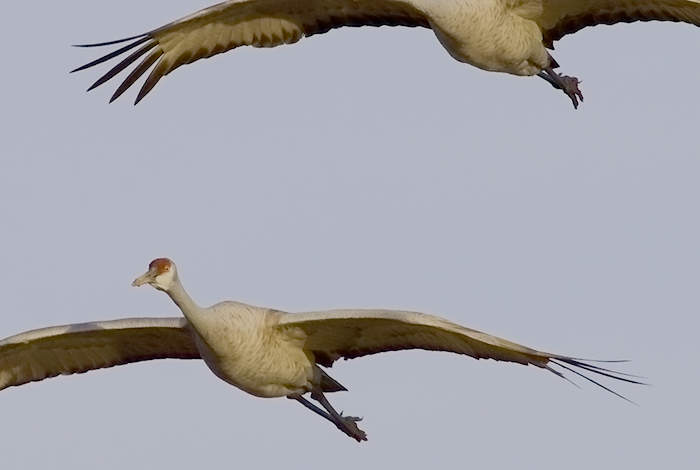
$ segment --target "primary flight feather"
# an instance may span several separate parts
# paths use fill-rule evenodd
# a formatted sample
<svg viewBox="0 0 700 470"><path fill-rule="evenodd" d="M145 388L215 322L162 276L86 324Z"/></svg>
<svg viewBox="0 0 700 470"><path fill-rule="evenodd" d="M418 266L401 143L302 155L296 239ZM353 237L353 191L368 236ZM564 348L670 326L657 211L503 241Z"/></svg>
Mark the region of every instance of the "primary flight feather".
<svg viewBox="0 0 700 470"><path fill-rule="evenodd" d="M80 46L91 47L133 42L73 71L86 69L138 48L92 85L92 89L104 83L134 63L139 63L117 89L110 101L119 97L142 75L153 66L136 99L136 104L150 92L160 79L182 65L245 45L268 47L293 43L302 38L345 26L402 26L431 28L447 51L458 61L468 63L485 70L524 76L538 75L567 94L576 108L583 97L578 87L579 79L558 74L553 70L559 66L547 51L559 38L588 26L652 20L683 22L700 25L700 0L230 0L205 9L139 36L103 43Z"/></svg>
<svg viewBox="0 0 700 470"><path fill-rule="evenodd" d="M382 352L409 349L422 349L458 353L478 359L491 359L541 367L564 377L554 366L576 374L620 396L585 373L597 374L632 383L639 383L625 374L608 370L584 360L542 352L429 315L413 312L386 310L339 310L292 314L230 301L203 308L195 304L183 288L173 261L158 258L151 263L147 272L134 281L135 286L148 284L167 293L183 313L184 318L136 318L53 327L25 332L0 341L0 390L47 378L153 359L201 359L221 379L253 395L261 397L285 397L296 400L331 422L344 433L358 441L366 440L366 434L356 426L359 419L336 412L324 393L347 390L322 370L341 358L349 359ZM303 397L308 393L320 406Z"/></svg>

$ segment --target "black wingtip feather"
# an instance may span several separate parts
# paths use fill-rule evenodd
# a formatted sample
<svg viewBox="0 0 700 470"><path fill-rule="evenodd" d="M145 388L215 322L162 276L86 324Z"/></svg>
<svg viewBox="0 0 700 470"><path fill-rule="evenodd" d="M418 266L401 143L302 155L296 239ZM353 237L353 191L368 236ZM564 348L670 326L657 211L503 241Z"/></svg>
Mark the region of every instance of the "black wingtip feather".
<svg viewBox="0 0 700 470"><path fill-rule="evenodd" d="M639 381L626 378L627 377L631 377L637 379L643 379L644 377L617 371L590 364L589 362L598 362L615 363L630 362L625 360L611 361L593 361L569 358L555 358L551 361L561 366L560 362L564 362L572 366L581 368L594 373L616 379L625 382L643 385L648 385Z"/></svg>
<svg viewBox="0 0 700 470"><path fill-rule="evenodd" d="M89 44L77 45L72 45L72 47L89 48L94 47L98 47L117 44L144 37L148 36L151 33L145 33L139 35L127 38L116 40L100 43Z"/></svg>
<svg viewBox="0 0 700 470"><path fill-rule="evenodd" d="M625 382L640 385L649 385L645 383L627 378L628 377L642 378L637 376L593 365L576 359L563 357L557 357L550 360L552 364L562 368L577 375L628 402L636 405L636 403L617 392L575 369L579 368L583 370ZM571 383L574 383L561 373L547 366L548 369ZM605 362L610 363L627 362L629 361L587 361L590 362Z"/></svg>
<svg viewBox="0 0 700 470"><path fill-rule="evenodd" d="M137 105L155 86L158 82L165 74L165 69L167 68L163 62L161 62L154 68L147 78L139 92L135 101L133 105Z"/></svg>
<svg viewBox="0 0 700 470"><path fill-rule="evenodd" d="M71 71L71 73L83 70L98 65L111 59L151 39L148 35L131 44L125 46L91 62L75 69ZM154 40L153 45L156 44Z"/></svg>
<svg viewBox="0 0 700 470"><path fill-rule="evenodd" d="M119 87L109 101L110 103L117 99L120 96L140 78L153 64L162 54L162 50L156 49L151 52L130 74Z"/></svg>
<svg viewBox="0 0 700 470"><path fill-rule="evenodd" d="M94 83L88 90L95 88L106 82L115 76L145 54L156 46L157 42L153 41L146 44L123 60L114 67L107 73Z"/></svg>
<svg viewBox="0 0 700 470"><path fill-rule="evenodd" d="M91 62L75 69L71 73L83 70L101 64L137 47L143 45L120 62L89 87L87 91L94 89L108 81L145 55L145 57L117 89L109 101L111 103L124 93L139 78L150 68L163 53L161 49L151 50L159 44L150 33L140 35L113 41L93 44L75 45L73 47L94 47L107 46L132 41L133 42L122 47ZM135 105L148 93L163 75L162 70L160 74L151 74L141 90L136 100ZM150 54L146 55L150 50Z"/></svg>

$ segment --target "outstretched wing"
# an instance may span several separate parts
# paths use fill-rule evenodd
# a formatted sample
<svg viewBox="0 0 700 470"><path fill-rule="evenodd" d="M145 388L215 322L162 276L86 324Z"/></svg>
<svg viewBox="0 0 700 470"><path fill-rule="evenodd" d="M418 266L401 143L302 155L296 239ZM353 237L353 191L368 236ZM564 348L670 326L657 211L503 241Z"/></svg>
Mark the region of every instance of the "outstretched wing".
<svg viewBox="0 0 700 470"><path fill-rule="evenodd" d="M8 338L0 342L0 390L6 388L61 375L66 375L141 361L167 358L190 359L200 359L188 321L183 318L134 318L111 321L96 322L59 326L29 331Z"/></svg>
<svg viewBox="0 0 700 470"><path fill-rule="evenodd" d="M331 29L346 26L422 26L429 27L427 18L414 7L399 0L230 0L208 8L145 34L121 40L82 46L87 47L104 46L133 40L133 42L103 57L74 70L82 70L104 62L141 46L92 85L89 89L93 89L109 80L136 61L141 61L114 93L110 102L116 99L155 63L157 63L143 85L136 99L136 104L155 86L160 79L180 66L230 50L239 46L272 47L282 44L294 43L303 37L326 32Z"/></svg>
<svg viewBox="0 0 700 470"><path fill-rule="evenodd" d="M543 0L543 13L538 22L543 31L544 41L547 46L551 47L553 42L568 34L573 33L585 27L601 24L609 25L621 22L650 21L656 20L663 21L685 22L700 26L700 0Z"/></svg>
<svg viewBox="0 0 700 470"><path fill-rule="evenodd" d="M279 319L279 328L299 328L307 335L305 347L313 351L319 364L329 366L340 358L349 359L382 352L411 349L419 349L451 352L466 355L478 359L490 359L536 366L547 369L562 377L562 373L550 367L555 365L581 376L615 394L620 395L586 376L581 371L594 373L633 383L640 382L622 377L627 375L593 365L587 361L538 351L500 338L458 325L441 318L415 312L384 310L336 310L284 315Z"/></svg>

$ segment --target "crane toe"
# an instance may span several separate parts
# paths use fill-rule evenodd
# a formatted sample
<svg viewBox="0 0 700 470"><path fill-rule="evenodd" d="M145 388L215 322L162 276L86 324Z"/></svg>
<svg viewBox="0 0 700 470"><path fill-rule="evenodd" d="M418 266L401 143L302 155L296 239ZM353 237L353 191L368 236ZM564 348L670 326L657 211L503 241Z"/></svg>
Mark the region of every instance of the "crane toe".
<svg viewBox="0 0 700 470"><path fill-rule="evenodd" d="M537 74L539 77L544 79L550 83L554 88L562 90L572 101L575 108L577 108L580 100L582 103L584 100L583 96L578 86L581 82L577 78L558 74L553 70L552 65L543 69L543 71Z"/></svg>
<svg viewBox="0 0 700 470"><path fill-rule="evenodd" d="M584 101L582 93L577 85L581 82L576 78L563 75L558 75L561 81L562 89L572 101L575 108L579 107L578 106L578 99L582 102Z"/></svg>
<svg viewBox="0 0 700 470"><path fill-rule="evenodd" d="M363 441L367 441L367 437L365 432L359 429L357 422L362 420L362 418L349 416L342 416L342 412L339 415L340 420L336 424L338 428L349 436L355 439L359 442Z"/></svg>

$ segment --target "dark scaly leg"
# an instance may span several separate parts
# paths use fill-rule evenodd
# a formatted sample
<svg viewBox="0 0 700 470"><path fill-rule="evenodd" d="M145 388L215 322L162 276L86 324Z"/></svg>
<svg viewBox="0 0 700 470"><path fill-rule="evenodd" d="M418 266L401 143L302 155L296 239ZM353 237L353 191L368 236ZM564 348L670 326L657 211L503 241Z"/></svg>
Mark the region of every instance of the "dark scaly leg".
<svg viewBox="0 0 700 470"><path fill-rule="evenodd" d="M562 90L571 99L574 106L576 109L578 106L578 100L583 101L583 95L577 85L581 82L576 78L558 74L554 70L553 65L556 66L556 62L550 55L550 65L546 67L540 72L537 75L550 83L554 88Z"/></svg>
<svg viewBox="0 0 700 470"><path fill-rule="evenodd" d="M326 398L322 391L313 391L311 396L322 405L325 411L307 400L301 396L289 396L288 398L296 400L309 409L333 423L336 427L349 436L355 439L359 442L367 440L366 434L358 428L356 422L362 420L360 418L345 416L335 411Z"/></svg>

